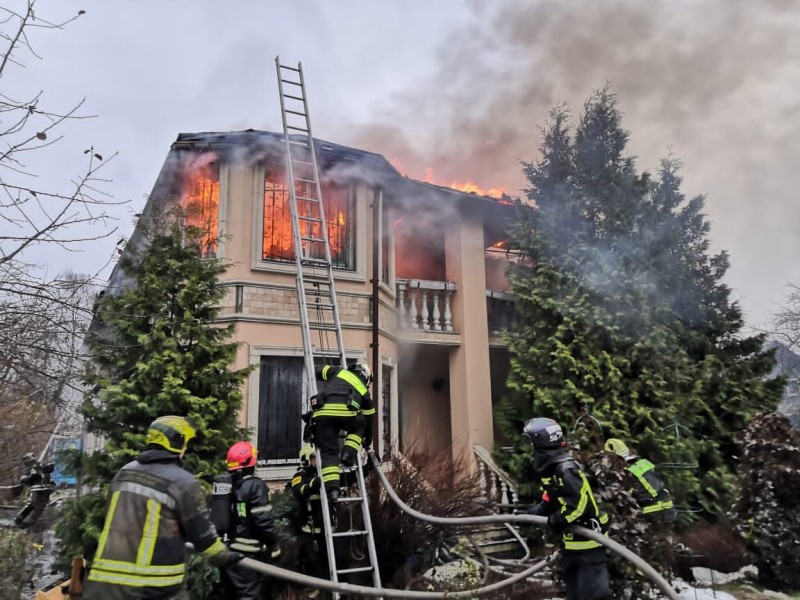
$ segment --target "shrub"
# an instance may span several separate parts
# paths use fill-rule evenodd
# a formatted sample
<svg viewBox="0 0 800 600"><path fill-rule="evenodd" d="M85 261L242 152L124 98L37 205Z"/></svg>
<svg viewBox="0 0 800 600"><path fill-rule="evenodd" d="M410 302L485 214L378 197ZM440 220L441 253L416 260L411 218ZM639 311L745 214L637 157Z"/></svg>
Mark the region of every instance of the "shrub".
<svg viewBox="0 0 800 600"><path fill-rule="evenodd" d="M30 564L32 553L32 540L27 532L11 529L0 528L0 548L4 549L0 555L0 600L18 600L23 598L23 590L31 584L32 575L31 570L19 567Z"/></svg>
<svg viewBox="0 0 800 600"><path fill-rule="evenodd" d="M797 491L800 487L800 432L793 429L789 420L779 413L765 413L754 418L740 436L741 459L738 472L741 494L733 507L732 516L738 531L744 538L749 552L758 570L758 581L766 587L787 591L800 589L800 554L797 543L800 538L800 505L797 501Z"/></svg>

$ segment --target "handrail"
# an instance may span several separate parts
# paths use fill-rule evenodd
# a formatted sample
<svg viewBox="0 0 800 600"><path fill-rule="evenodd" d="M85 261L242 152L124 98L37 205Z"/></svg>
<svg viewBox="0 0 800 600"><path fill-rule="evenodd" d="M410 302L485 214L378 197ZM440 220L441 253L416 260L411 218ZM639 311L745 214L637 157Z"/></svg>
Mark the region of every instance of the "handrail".
<svg viewBox="0 0 800 600"><path fill-rule="evenodd" d="M490 451L478 444L473 444L473 451L478 461L487 468L507 487L511 494L510 503L516 503L518 498L518 488L516 483L510 475L497 464L492 456Z"/></svg>

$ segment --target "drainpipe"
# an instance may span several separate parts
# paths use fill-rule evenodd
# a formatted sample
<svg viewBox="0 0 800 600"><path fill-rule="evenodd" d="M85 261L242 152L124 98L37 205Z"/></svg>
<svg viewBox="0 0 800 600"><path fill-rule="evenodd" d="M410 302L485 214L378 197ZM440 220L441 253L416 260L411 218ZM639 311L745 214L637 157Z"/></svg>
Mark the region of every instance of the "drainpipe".
<svg viewBox="0 0 800 600"><path fill-rule="evenodd" d="M382 207L382 189L378 188L374 193L372 202L373 224L372 273L372 340L371 344L372 354L372 370L377 373L380 365L379 342L379 303L380 263L380 252L381 236L386 234L380 230L381 222L380 215ZM377 392L374 388L371 395L377 400ZM373 377L373 382L377 381L378 377Z"/></svg>

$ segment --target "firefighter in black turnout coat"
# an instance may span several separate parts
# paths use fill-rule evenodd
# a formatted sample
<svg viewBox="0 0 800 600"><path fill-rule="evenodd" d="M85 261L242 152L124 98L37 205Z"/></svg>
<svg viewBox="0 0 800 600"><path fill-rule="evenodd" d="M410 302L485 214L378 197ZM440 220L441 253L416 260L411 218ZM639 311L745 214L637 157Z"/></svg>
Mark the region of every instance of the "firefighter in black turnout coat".
<svg viewBox="0 0 800 600"><path fill-rule="evenodd" d="M232 445L227 454L227 468L230 475L230 520L224 539L230 549L241 553L247 557L262 561L276 560L281 553L269 495L269 488L264 481L255 476L257 449L249 442L241 441ZM261 595L262 575L254 570L247 569L237 563L224 568L224 578L233 598L240 600L258 600Z"/></svg>
<svg viewBox="0 0 800 600"><path fill-rule="evenodd" d="M191 542L195 550L217 567L241 560L244 556L225 548L210 520L201 486L195 477L180 466L180 461L187 449L188 442L197 434L194 422L180 416L163 416L150 423L146 438L147 448L133 461L122 467L111 483L109 508L83 592L83 600L189 600L185 585L187 556L186 542Z"/></svg>
<svg viewBox="0 0 800 600"><path fill-rule="evenodd" d="M369 391L373 376L368 366L364 364L357 364L345 369L328 365L316 370L317 378L327 382L325 389L312 400L312 412L311 419L314 443L320 451L322 481L329 499L334 500L338 498L340 483L339 464L350 467L356 464L359 449L363 446L367 451L372 443L372 416L376 413ZM343 449L339 450L339 430L347 431Z"/></svg>
<svg viewBox="0 0 800 600"><path fill-rule="evenodd" d="M329 578L327 547L324 532L324 524L320 491L321 484L317 468L314 445L307 444L302 447L299 457L302 464L290 482L291 490L298 504L297 523L297 534L300 545L299 556L302 572L310 576L325 579ZM308 594L313 597L316 591Z"/></svg>
<svg viewBox="0 0 800 600"><path fill-rule="evenodd" d="M631 451L623 441L617 438L610 438L605 443L604 447L605 451L614 453L624 459L627 465L627 471L637 480L638 486L634 489L633 494L642 511L645 518L654 523L674 523L677 513L669 492L663 480L655 474L655 465L648 460L641 458Z"/></svg>
<svg viewBox="0 0 800 600"><path fill-rule="evenodd" d="M527 421L522 432L532 443L534 454L534 468L541 482L544 492L541 502L531 508L527 513L547 517L547 526L562 533L563 553L561 561L562 577L566 586L567 600L609 600L611 596L605 549L597 542L566 531L567 526L574 524L598 531L604 531L609 518L598 506L586 477L578 463L564 450L565 442L562 429L556 421L548 418L535 418Z"/></svg>

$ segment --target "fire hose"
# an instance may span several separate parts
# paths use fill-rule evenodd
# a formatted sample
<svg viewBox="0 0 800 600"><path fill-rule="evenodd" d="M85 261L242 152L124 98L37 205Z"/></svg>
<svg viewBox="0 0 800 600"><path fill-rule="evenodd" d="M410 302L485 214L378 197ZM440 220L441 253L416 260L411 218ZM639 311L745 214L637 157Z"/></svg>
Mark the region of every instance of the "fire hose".
<svg viewBox="0 0 800 600"><path fill-rule="evenodd" d="M488 594L523 580L553 563L558 555L554 554L535 564L521 572L496 583L479 588L456 592L427 592L368 587L316 578L251 559L245 558L238 564L267 576L281 578L301 585L355 595L389 598L414 598L432 600L451 598L469 598ZM470 517L436 517L419 512L407 505L397 496L380 467L380 462L372 450L368 455L389 497L405 512L419 520L440 525L473 525L507 523L523 523L546 526L547 518L533 515L501 515ZM671 600L680 600L680 597L665 579L643 559L620 544L597 532L577 525L570 525L567 530L598 542L630 562Z"/></svg>

